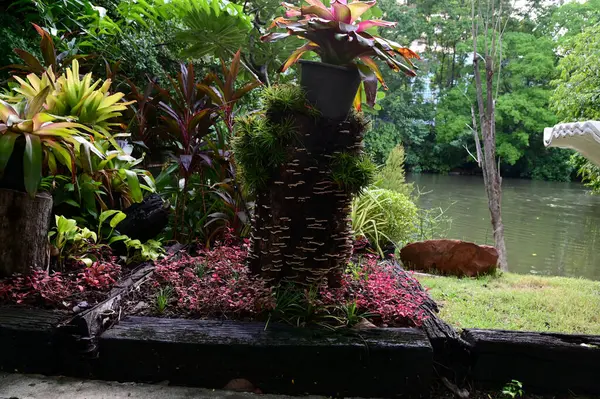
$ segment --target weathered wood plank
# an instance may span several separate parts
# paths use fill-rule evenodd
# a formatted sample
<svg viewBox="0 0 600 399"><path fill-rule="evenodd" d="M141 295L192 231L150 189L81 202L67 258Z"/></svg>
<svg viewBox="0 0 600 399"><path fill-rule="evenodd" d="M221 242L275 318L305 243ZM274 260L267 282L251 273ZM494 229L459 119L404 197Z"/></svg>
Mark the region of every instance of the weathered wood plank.
<svg viewBox="0 0 600 399"><path fill-rule="evenodd" d="M0 306L0 370L30 372L49 374L64 374L78 376L90 376L93 372L93 359L97 357L96 336L118 318L121 299L148 278L154 270L154 266L146 264L135 269L126 277L117 283L106 300L93 307L74 316L69 312L47 310L22 306Z"/></svg>
<svg viewBox="0 0 600 399"><path fill-rule="evenodd" d="M470 363L470 347L469 343L462 339L460 335L455 329L438 316L439 309L437 304L420 284L412 284L406 287L410 294L417 296L424 294L428 297L419 307L425 314L425 318L420 328L423 330L429 339L433 349L436 371L439 376L444 376L458 383L462 383L468 375ZM402 279L410 279L414 273L405 271L395 259L391 259L384 262L391 262Z"/></svg>
<svg viewBox="0 0 600 399"><path fill-rule="evenodd" d="M70 334L75 334L93 339L118 319L121 300L130 292L138 287L152 275L155 267L153 264L142 264L136 268L126 277L118 281L110 292L107 299L93 307L76 315L60 326L66 330L70 330Z"/></svg>
<svg viewBox="0 0 600 399"><path fill-rule="evenodd" d="M600 336L572 335L567 334L490 330L465 330L461 336L472 345L473 363L472 377L478 383L484 386L500 386L513 379L521 381L529 391L564 393L569 390L578 393L600 393Z"/></svg>
<svg viewBox="0 0 600 399"><path fill-rule="evenodd" d="M64 353L61 353L69 346L58 334L56 326L68 316L64 313L20 306L1 306L0 311L0 370L54 374L60 372L64 364Z"/></svg>
<svg viewBox="0 0 600 399"><path fill-rule="evenodd" d="M432 350L426 336L417 329L377 329L343 333L311 329L298 329L274 324L265 329L264 323L168 319L141 317L127 317L116 326L102 334L99 341L100 348L99 371L102 378L139 381L155 381L166 380L181 384L220 388L233 378L247 378L266 393L302 394L307 392L332 395L383 396L427 396L432 369Z"/></svg>

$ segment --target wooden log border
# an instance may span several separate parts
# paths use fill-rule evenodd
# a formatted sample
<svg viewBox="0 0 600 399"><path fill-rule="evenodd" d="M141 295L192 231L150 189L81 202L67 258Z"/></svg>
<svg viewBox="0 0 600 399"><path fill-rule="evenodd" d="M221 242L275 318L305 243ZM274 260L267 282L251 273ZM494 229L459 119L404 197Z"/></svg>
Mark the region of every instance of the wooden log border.
<svg viewBox="0 0 600 399"><path fill-rule="evenodd" d="M471 378L482 388L499 388L514 379L522 382L527 392L553 393L600 394L600 336L512 331L467 329L463 331L462 337L472 345L472 369Z"/></svg>
<svg viewBox="0 0 600 399"><path fill-rule="evenodd" d="M14 305L0 307L0 370L11 372L15 371L32 373L72 375L82 377L93 375L94 359L98 358L97 339L101 333L118 321L121 301L133 290L138 287L152 275L154 268L153 264L142 264L134 269L124 278L117 282L104 301L91 308L73 316L68 311L54 311Z"/></svg>
<svg viewBox="0 0 600 399"><path fill-rule="evenodd" d="M232 377L240 377L243 370L253 370L263 355L241 356L244 349L226 336L207 342L202 340L202 322L195 320L148 318L133 318L135 320L145 319L146 333L135 333L135 328L125 328L132 319L112 327L120 318L120 305L122 300L151 276L154 269L153 265L141 265L116 285L107 299L96 306L75 316L67 313L19 306L0 306L0 371L71 375L79 377L102 377L123 380L135 380L161 378L163 373L171 373L171 379L178 377L176 361L173 357L161 365L160 356L170 357L168 347L185 356L187 351L197 354L197 362L207 370L216 365L224 347L229 357L228 369L221 362L221 371L227 370ZM450 373L445 376L459 384L469 381L480 387L497 389L513 379L521 381L529 393L560 393L570 391L580 394L600 394L600 336L512 331L467 329L460 336L437 316L434 303L427 303L430 317L423 327L435 355L433 360L438 366L441 359ZM433 371L433 362L422 355L411 371L393 362L389 364L389 371L394 371L397 378L420 375L413 387L426 396L425 387L430 376L425 370ZM385 340L367 339L369 345L359 344L368 349L376 347L381 360L394 353L393 345L389 348L384 345ZM196 385L203 380L194 370L189 359L182 363L187 369L180 383ZM308 393L323 392L304 385L295 391L282 381L278 383L266 382L282 392ZM259 328L249 326L253 323L234 322L235 328L227 330L233 336L251 330L256 337L260 336ZM335 343L322 342L320 351L312 352L315 357L319 353L328 353L334 357L340 355ZM302 368L321 367L318 357L312 363L308 355L292 373L303 373ZM270 332L274 338L282 331L282 337L301 336L307 332L301 329L293 333L279 327ZM255 348L261 348L261 353L277 353L276 338L272 346L264 340ZM132 357L123 357L124 346L114 345L116 341L132 344ZM140 368L137 355L148 357L150 368ZM361 373L378 366L376 360L367 365L363 363ZM213 363L202 364L203 354L210 354ZM390 388L370 384L377 393ZM168 331L177 332L170 343L166 337ZM375 329L384 335L397 329ZM214 326L222 322L203 321L205 326ZM153 328L157 337L164 338L148 339ZM148 373L144 376L130 374L134 371ZM261 369L267 374L276 371L276 367L267 372L266 366ZM346 391L360 393L360 388L352 388ZM381 385L385 380L383 371L379 376ZM360 337L375 333L360 331ZM325 378L330 371L323 369L321 373ZM153 365L158 370L153 377L151 370ZM109 339L121 333L119 340ZM260 380L260 374L252 374L254 378ZM195 335L198 342L189 341ZM180 348L176 342L179 338L182 342ZM298 356L303 356L303 351L297 351Z"/></svg>
<svg viewBox="0 0 600 399"><path fill-rule="evenodd" d="M241 378L249 380L263 392L293 395L317 394L338 397L425 397L429 395L433 370L432 348L426 335L420 330L412 328L379 328L360 330L331 331L320 328L297 328L272 322L267 329L265 323L205 320L190 320L128 316L116 326L102 334L99 341L100 353L98 372L101 378L110 380L145 381L157 382L167 380L175 384L221 389L232 379Z"/></svg>

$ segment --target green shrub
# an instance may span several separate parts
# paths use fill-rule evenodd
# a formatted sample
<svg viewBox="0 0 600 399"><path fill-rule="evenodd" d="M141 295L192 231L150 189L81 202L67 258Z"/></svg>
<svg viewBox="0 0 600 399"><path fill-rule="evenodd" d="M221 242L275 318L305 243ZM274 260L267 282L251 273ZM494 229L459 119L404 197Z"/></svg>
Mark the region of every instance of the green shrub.
<svg viewBox="0 0 600 399"><path fill-rule="evenodd" d="M377 188L371 188L364 191L362 195L355 197L352 203L352 227L356 237L364 236L381 254L383 247L389 244L400 245L408 242L415 233L418 215L418 208L407 195L390 190Z"/></svg>
<svg viewBox="0 0 600 399"><path fill-rule="evenodd" d="M376 172L376 165L364 154L359 155L347 153L342 153L334 155L331 167L331 175L334 182L341 188L346 190L354 195L358 194L371 183Z"/></svg>
<svg viewBox="0 0 600 399"><path fill-rule="evenodd" d="M376 186L383 189L392 190L409 196L413 190L413 185L410 183L406 183L405 178L405 171L404 167L405 153L402 145L397 145L390 153L384 166L380 170L376 178Z"/></svg>

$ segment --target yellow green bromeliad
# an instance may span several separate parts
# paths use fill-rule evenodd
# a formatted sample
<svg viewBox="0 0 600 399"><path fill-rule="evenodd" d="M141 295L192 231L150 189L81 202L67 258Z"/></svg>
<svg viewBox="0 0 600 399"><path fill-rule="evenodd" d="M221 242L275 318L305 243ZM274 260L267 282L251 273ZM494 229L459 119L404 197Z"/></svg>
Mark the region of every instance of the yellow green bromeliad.
<svg viewBox="0 0 600 399"><path fill-rule="evenodd" d="M15 76L14 79L20 84L0 100L0 175L2 175L12 154L17 140L24 140L25 147L23 159L24 181L26 190L31 196L35 196L42 177L42 171L47 169L52 174L57 174L57 163L67 167L71 173L75 173L76 159L87 158L90 165L91 153L103 159L103 154L93 143L97 140L108 140L116 149L120 148L109 131L119 123L110 122L132 103L122 102L123 93L110 94L110 79L103 82L99 80L93 83L91 73L80 78L78 61L74 60L71 67L62 75L57 78L50 67L40 78L34 74L29 74L25 80Z"/></svg>

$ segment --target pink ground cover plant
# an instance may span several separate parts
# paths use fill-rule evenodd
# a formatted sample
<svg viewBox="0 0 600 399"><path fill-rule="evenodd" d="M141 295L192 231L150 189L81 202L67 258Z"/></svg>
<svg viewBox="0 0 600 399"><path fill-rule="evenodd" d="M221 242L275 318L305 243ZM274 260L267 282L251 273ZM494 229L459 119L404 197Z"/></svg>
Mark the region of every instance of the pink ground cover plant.
<svg viewBox="0 0 600 399"><path fill-rule="evenodd" d="M379 326L420 326L426 316L420 306L430 298L410 273L399 269L394 262L382 262L376 255L367 253L354 257L355 261L348 266L341 287L332 289L325 285L303 289L281 287L276 289L260 278L251 274L245 263L250 243L246 240L240 245L227 236L225 241L218 243L211 249L201 248L195 256L181 252L159 262L154 272L150 302L168 288L170 295L170 308L168 312L154 310L154 314L177 315L187 317L282 321L297 325L304 325L314 323L331 325L335 327L351 325L363 318L367 318Z"/></svg>
<svg viewBox="0 0 600 399"><path fill-rule="evenodd" d="M350 264L344 276L341 287L334 289L322 288L321 295L325 304L336 306L344 305L348 306L354 304L358 312L370 315L369 319L376 324L382 326L420 326L426 317L426 313L421 307L429 298L427 292L420 287L420 283L408 272L401 270L395 262L390 261L382 262L376 254L367 254L356 258L354 263Z"/></svg>
<svg viewBox="0 0 600 399"><path fill-rule="evenodd" d="M158 263L155 270L153 284L155 288L171 287L173 291L175 304L180 311L199 317L252 318L261 313L267 312L274 307L273 290L262 280L251 275L245 264L249 244L246 240L241 245L232 245L231 238L226 238L226 242L216 243L213 249L201 248L196 256L181 252Z"/></svg>
<svg viewBox="0 0 600 399"><path fill-rule="evenodd" d="M113 260L99 260L88 266L81 264L73 265L65 272L53 272L37 269L27 276L17 275L0 280L0 303L26 304L69 309L80 301L85 299L91 302L101 299L105 293L109 291L121 275L121 267Z"/></svg>

